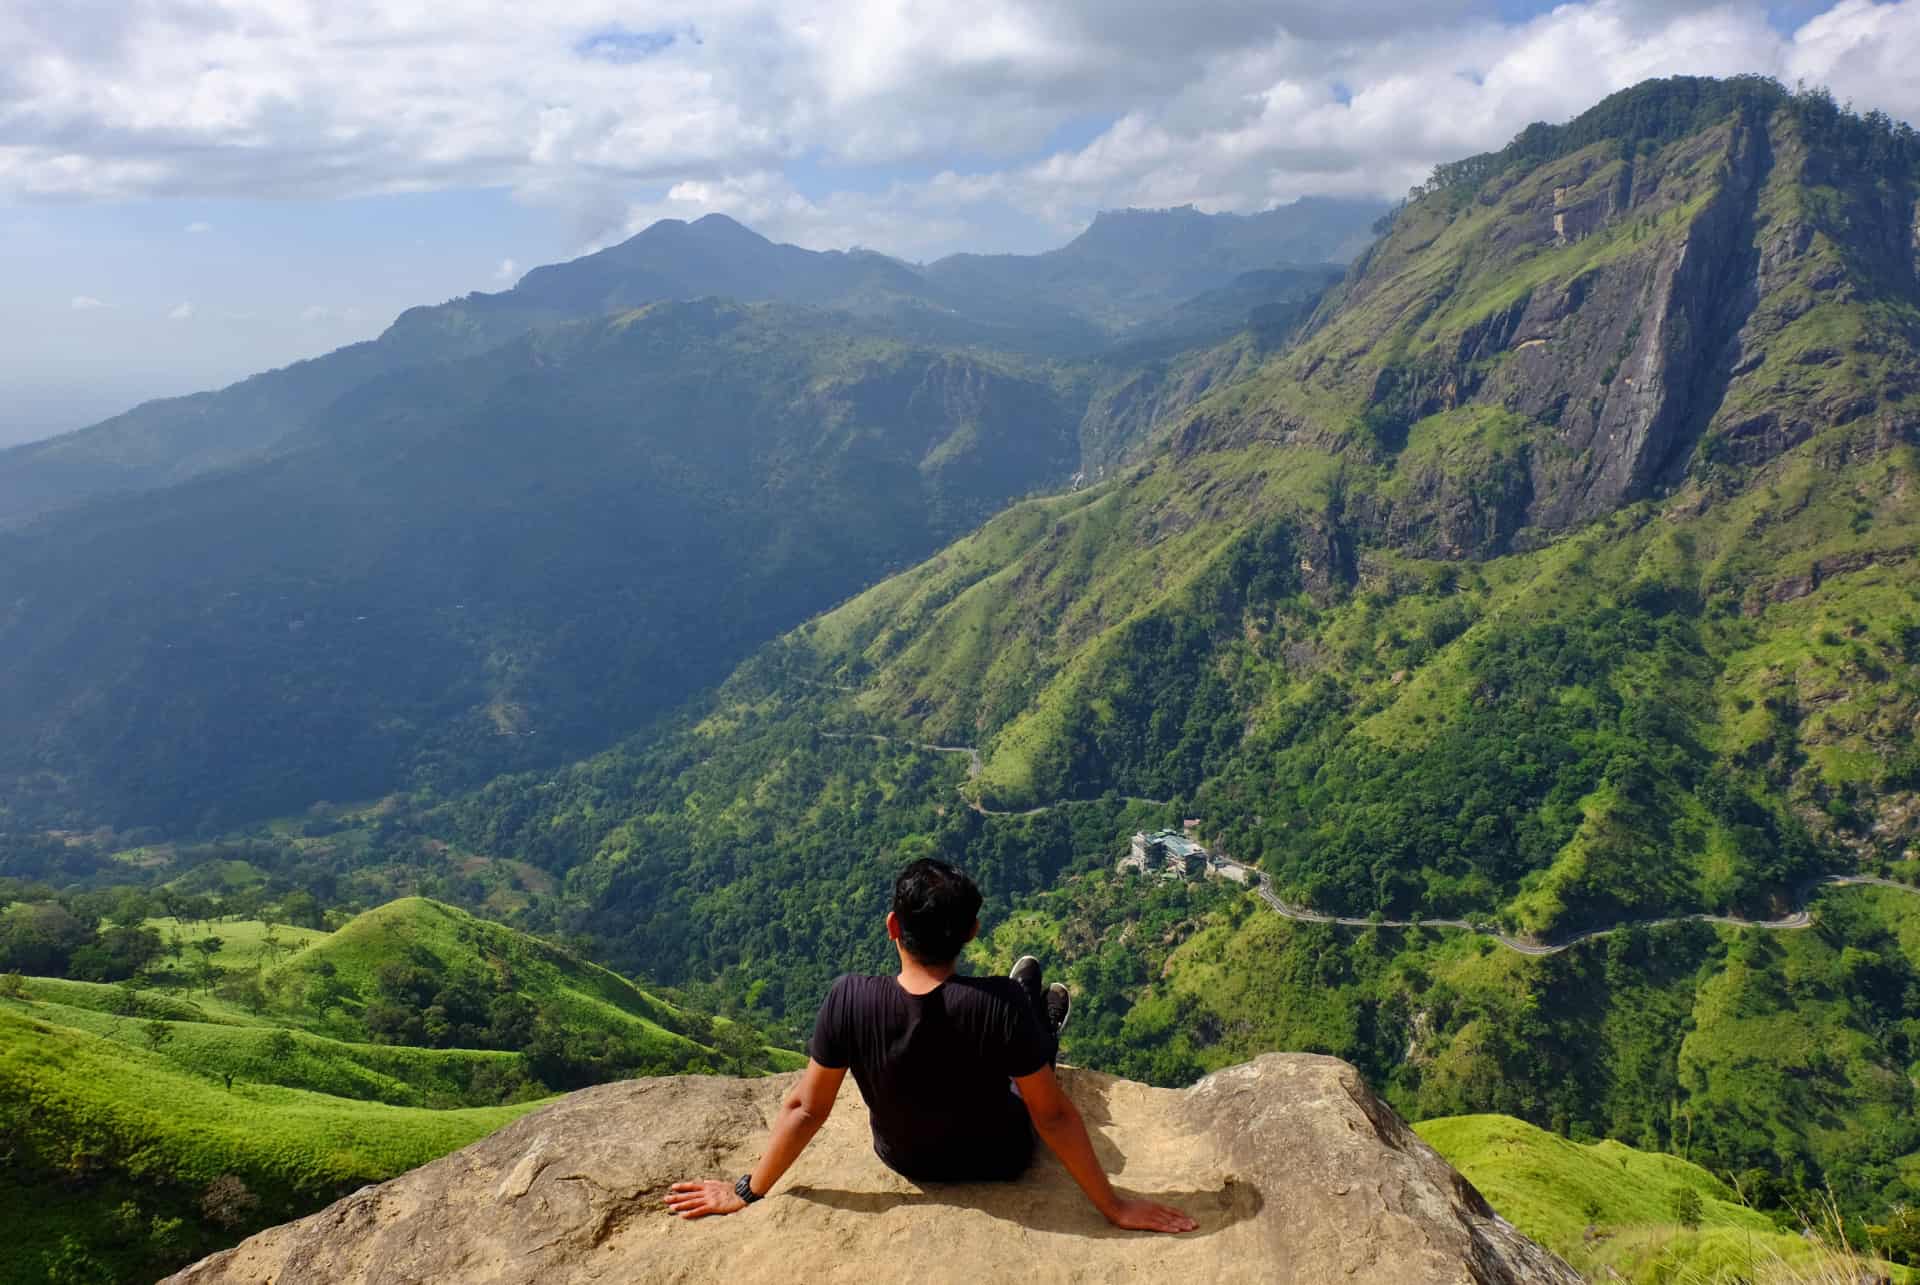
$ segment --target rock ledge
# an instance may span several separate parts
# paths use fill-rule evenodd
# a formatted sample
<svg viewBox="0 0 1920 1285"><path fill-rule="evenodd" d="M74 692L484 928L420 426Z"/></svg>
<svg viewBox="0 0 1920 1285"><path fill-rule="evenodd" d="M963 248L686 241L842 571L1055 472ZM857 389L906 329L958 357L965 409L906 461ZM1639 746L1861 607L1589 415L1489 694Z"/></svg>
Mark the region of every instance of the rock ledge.
<svg viewBox="0 0 1920 1285"><path fill-rule="evenodd" d="M581 1282L976 1280L1071 1282L1150 1280L1299 1282L1366 1281L1575 1285L1577 1274L1498 1218L1474 1189L1368 1090L1353 1067L1330 1057L1275 1054L1214 1074L1187 1090L1163 1090L1072 1068L1061 1072L1118 1187L1181 1205L1199 1220L1199 1231L1179 1238L1116 1232L1102 1221L1049 1154L1018 1184L916 1186L887 1171L871 1153L866 1109L850 1082L822 1133L767 1200L738 1215L689 1223L671 1219L660 1202L668 1184L685 1177L734 1176L751 1165L791 1075L759 1080L683 1077L630 1081L577 1092L460 1151L381 1185L365 1188L306 1218L268 1230L169 1279L178 1285L383 1285Z"/></svg>

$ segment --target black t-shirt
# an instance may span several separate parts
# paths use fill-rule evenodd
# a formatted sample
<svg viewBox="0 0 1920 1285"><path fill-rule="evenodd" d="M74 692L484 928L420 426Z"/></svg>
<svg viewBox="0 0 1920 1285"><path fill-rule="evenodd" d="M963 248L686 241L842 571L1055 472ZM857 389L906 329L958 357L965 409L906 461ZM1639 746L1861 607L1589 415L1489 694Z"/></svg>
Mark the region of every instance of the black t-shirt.
<svg viewBox="0 0 1920 1285"><path fill-rule="evenodd" d="M892 1169L914 1179L957 1181L1016 1177L1031 1160L1033 1136L1026 1111L1008 1082L1050 1064L1054 1047L1020 986L1010 979L953 976L925 995L911 995L892 977L845 975L837 979L820 1007L809 1050L812 1060L827 1068L850 1068L870 1111L876 1154Z"/></svg>

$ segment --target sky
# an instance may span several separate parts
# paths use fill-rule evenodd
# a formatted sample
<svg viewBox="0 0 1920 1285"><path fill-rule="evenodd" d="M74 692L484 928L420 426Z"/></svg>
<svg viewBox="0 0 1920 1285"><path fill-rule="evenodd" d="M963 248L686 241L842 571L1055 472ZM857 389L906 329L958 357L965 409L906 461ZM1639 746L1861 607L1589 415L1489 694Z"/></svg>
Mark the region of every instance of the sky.
<svg viewBox="0 0 1920 1285"><path fill-rule="evenodd" d="M1245 213L1315 194L1399 196L1441 162L1500 146L1531 120L1565 121L1608 93L1655 75L1758 73L1830 88L1840 100L1920 121L1920 0L1697 3L1692 0L1341 0L552 0L515 6L455 0L4 0L0 31L0 444L84 425L149 397L193 391L376 335L405 307L508 286L526 269L608 245L658 219L724 211L771 237L821 249L861 245L920 261L959 249L1033 252L1066 242L1101 208L1180 205Z"/></svg>

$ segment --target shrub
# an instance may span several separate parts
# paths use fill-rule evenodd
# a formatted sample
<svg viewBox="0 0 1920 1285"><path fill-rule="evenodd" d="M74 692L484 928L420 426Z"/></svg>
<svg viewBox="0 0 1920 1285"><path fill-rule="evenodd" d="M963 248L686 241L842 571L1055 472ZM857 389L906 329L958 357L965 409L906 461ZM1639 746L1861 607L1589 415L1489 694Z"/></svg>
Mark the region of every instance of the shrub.
<svg viewBox="0 0 1920 1285"><path fill-rule="evenodd" d="M1671 1207L1675 1220L1685 1227L1692 1228L1699 1227L1703 1214L1703 1202L1698 1192L1690 1188L1682 1188L1673 1195Z"/></svg>
<svg viewBox="0 0 1920 1285"><path fill-rule="evenodd" d="M57 1248L41 1254L43 1278L49 1285L111 1285L115 1278L113 1273L88 1253L83 1242L73 1235L62 1236Z"/></svg>
<svg viewBox="0 0 1920 1285"><path fill-rule="evenodd" d="M203 1213L209 1220L224 1228L236 1228L246 1222L258 1209L259 1201L238 1175L228 1173L215 1178L203 1191L200 1198L200 1206Z"/></svg>

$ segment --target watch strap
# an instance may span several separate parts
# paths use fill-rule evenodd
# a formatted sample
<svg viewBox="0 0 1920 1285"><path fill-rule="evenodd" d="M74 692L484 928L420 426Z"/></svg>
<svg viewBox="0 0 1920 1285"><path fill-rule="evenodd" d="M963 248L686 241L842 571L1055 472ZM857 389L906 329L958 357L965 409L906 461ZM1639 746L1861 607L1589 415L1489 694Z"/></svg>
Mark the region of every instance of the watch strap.
<svg viewBox="0 0 1920 1285"><path fill-rule="evenodd" d="M740 1175L734 1186L734 1191L739 1198L748 1205L763 1199L763 1195L753 1191L751 1184L751 1173Z"/></svg>

